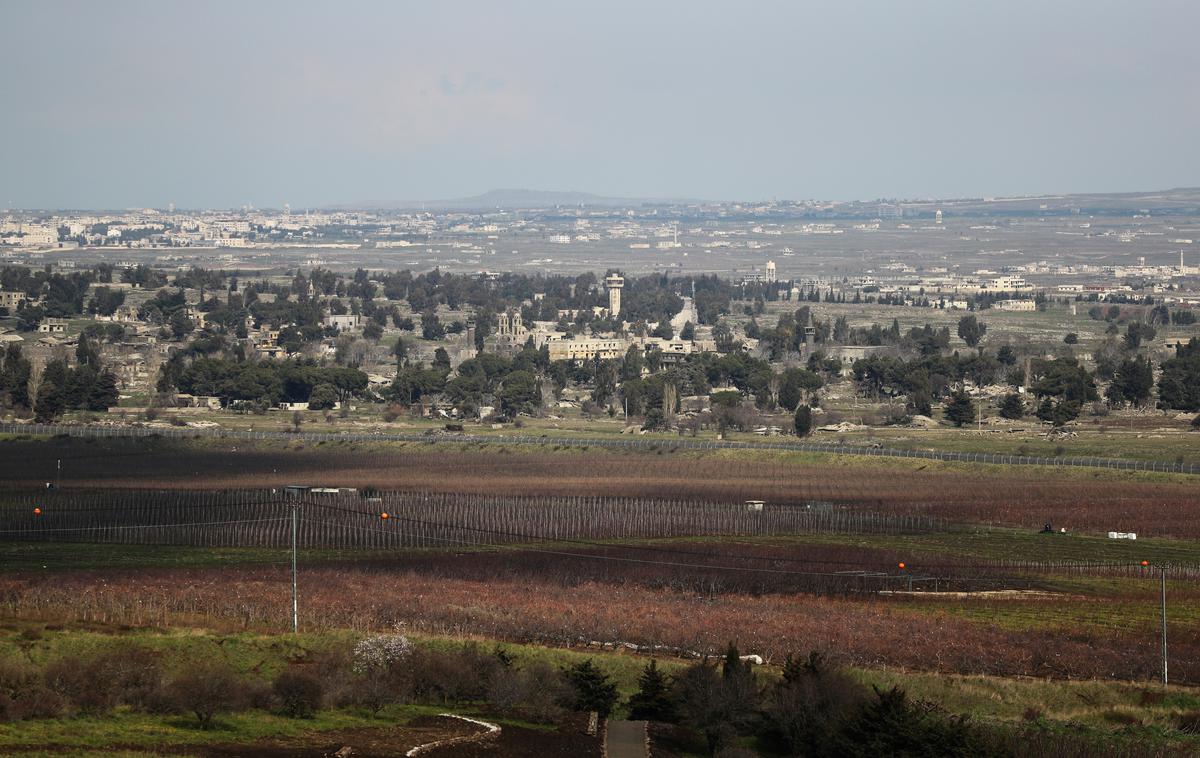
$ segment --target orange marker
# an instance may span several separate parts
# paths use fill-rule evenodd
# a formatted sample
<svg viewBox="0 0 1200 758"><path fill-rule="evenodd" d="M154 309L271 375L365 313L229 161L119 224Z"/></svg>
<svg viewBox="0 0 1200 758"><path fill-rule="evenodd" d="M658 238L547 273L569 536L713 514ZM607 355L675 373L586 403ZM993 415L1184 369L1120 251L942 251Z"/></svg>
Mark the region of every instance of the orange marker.
<svg viewBox="0 0 1200 758"><path fill-rule="evenodd" d="M380 514L380 518L384 520L386 520L390 517L388 513L384 512Z"/></svg>
<svg viewBox="0 0 1200 758"><path fill-rule="evenodd" d="M35 507L33 510L34 515L41 515L42 511L40 507Z"/></svg>
<svg viewBox="0 0 1200 758"><path fill-rule="evenodd" d="M898 563L898 568L902 570L906 568L906 564L903 562Z"/></svg>

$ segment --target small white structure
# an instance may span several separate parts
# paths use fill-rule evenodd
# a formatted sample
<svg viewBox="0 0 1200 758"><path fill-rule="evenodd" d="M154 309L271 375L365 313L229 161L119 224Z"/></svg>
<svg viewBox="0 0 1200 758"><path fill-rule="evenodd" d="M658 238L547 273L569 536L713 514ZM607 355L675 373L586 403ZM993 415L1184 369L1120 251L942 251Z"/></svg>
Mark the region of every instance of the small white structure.
<svg viewBox="0 0 1200 758"><path fill-rule="evenodd" d="M337 315L331 314L326 316L324 322L326 327L333 327L337 328L339 332L346 332L353 331L359 328L362 320L360 315L347 314Z"/></svg>
<svg viewBox="0 0 1200 758"><path fill-rule="evenodd" d="M759 512L763 511L765 505L765 501L759 500L747 500L745 502L746 510L752 512Z"/></svg>
<svg viewBox="0 0 1200 758"><path fill-rule="evenodd" d="M1137 534L1129 532L1120 532L1110 531L1108 534L1108 538L1112 539L1116 539L1137 540Z"/></svg>

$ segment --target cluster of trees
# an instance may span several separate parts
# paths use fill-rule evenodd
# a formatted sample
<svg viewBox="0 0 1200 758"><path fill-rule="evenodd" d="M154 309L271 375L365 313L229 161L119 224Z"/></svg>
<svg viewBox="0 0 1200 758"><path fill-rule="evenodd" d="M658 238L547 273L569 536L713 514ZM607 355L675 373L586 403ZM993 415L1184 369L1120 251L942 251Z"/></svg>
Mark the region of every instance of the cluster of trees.
<svg viewBox="0 0 1200 758"><path fill-rule="evenodd" d="M1166 408L1190 411L1200 411L1200 340L1193 338L1185 345L1180 345L1176 350L1176 356L1163 362L1161 367L1162 371L1159 381L1159 403Z"/></svg>
<svg viewBox="0 0 1200 758"><path fill-rule="evenodd" d="M963 388L968 381L978 386L1003 381L1017 388L1025 382L1025 370L1015 367L1016 355L1009 346L1002 346L994 356L984 351L968 357L931 355L909 360L894 356L872 355L855 362L852 374L861 392L874 397L905 397L907 413L929 415L933 402L944 399L946 418L960 425L976 418L977 408ZM1152 400L1155 387L1153 362L1139 354L1127 338L1124 343L1102 346L1096 353L1097 371L1093 374L1071 355L1052 359L1034 358L1029 361L1032 408L1027 408L1023 397L1015 391L1005 397L998 408L1002 417L1019 420L1031 409L1039 419L1060 425L1078 417L1086 404L1100 400L1096 377L1109 381L1103 396L1109 407L1144 406ZM1195 340L1178 348L1176 357L1163 362L1158 387L1158 402L1161 408L1192 411L1200 408L1200 344ZM1133 321L1129 327L1142 330L1150 328Z"/></svg>
<svg viewBox="0 0 1200 758"><path fill-rule="evenodd" d="M18 318L18 328L24 331L33 331L45 317L68 318L83 313L86 292L95 278L94 272L82 271L65 274L52 272L50 266L37 270L16 266L6 266L0 269L0 289L25 293L29 299L20 303L15 314ZM40 304L34 304L40 299Z"/></svg>
<svg viewBox="0 0 1200 758"><path fill-rule="evenodd" d="M641 673L638 690L627 702L632 719L679 724L702 736L707 753L714 755L734 750L750 735L772 753L813 756L856 755L961 755L994 753L990 737L961 719L938 714L910 699L902 689L869 690L813 652L807 658L787 657L781 680L764 684L731 643L720 663L700 662L671 677L664 675L652 660Z"/></svg>
<svg viewBox="0 0 1200 758"><path fill-rule="evenodd" d="M472 642L453 648L417 648L401 635L378 635L361 640L351 648L338 646L316 653L305 666L289 666L270 678L237 670L219 653L169 668L161 656L135 643L118 643L89 654L67 655L42 666L14 659L0 662L0 721L78 716L100 718L118 708L153 714L187 714L202 730L215 727L223 714L249 710L270 711L289 718L308 719L323 709L352 707L378 713L390 704L466 705L538 723L553 723L569 712L596 712L605 719L623 705L633 719L680 725L701 740L708 755L731 749L752 735L762 747L790 755L962 755L998 752L990 736L961 719L945 716L909 699L901 689L870 691L817 655L786 660L781 680L764 683L732 644L719 662L699 661L672 678L650 660L639 677L637 691L623 704L615 681L590 659L558 669L541 660L520 661L500 646L489 651Z"/></svg>
<svg viewBox="0 0 1200 758"><path fill-rule="evenodd" d="M223 405L248 403L267 407L283 402L308 402L313 410L332 408L334 402L344 402L354 396L365 396L368 391L367 375L358 369L336 366L321 366L311 361L241 361L203 355L191 356L182 352L163 365L157 385L158 392L177 391L194 395L219 397Z"/></svg>
<svg viewBox="0 0 1200 758"><path fill-rule="evenodd" d="M104 411L118 403L119 395L115 375L102 364L98 350L86 336L81 335L76 350L76 364L73 368L62 358L50 360L43 370L34 407L35 418L40 422L50 422L69 410Z"/></svg>
<svg viewBox="0 0 1200 758"><path fill-rule="evenodd" d="M2 365L0 363L0 407L27 409L31 406L30 385L32 374L32 363L23 354L19 344L9 343L5 348Z"/></svg>

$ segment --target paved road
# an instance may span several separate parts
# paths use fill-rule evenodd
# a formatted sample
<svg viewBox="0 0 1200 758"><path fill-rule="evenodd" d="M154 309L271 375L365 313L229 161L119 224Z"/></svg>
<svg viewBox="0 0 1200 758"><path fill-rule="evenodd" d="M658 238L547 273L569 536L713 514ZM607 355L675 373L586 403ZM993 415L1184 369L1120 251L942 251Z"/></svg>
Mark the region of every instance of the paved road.
<svg viewBox="0 0 1200 758"><path fill-rule="evenodd" d="M607 725L606 738L606 749L608 758L647 758L646 742L647 721L609 721Z"/></svg>

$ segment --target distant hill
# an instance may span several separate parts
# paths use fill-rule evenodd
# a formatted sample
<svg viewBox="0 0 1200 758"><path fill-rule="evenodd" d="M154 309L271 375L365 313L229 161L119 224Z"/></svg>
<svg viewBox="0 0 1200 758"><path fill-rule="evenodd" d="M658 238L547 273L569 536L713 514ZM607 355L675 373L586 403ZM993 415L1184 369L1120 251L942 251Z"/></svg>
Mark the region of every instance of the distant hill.
<svg viewBox="0 0 1200 758"><path fill-rule="evenodd" d="M591 193L574 191L552 191L508 188L496 189L471 197L388 204L374 204L373 207L384 207L409 209L420 208L439 210L540 209L562 206L625 207L644 205L660 205L694 203L700 201L674 198L624 198L603 196Z"/></svg>

